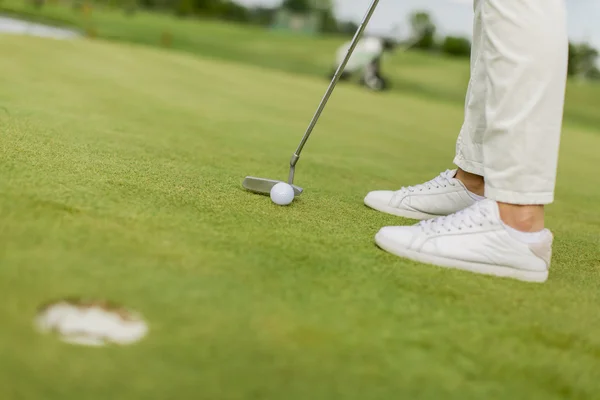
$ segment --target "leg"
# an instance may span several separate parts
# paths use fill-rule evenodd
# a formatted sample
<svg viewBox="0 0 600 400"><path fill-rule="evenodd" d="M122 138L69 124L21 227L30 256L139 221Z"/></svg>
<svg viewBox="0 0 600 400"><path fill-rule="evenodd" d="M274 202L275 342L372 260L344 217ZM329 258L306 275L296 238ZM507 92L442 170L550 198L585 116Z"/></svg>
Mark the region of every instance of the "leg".
<svg viewBox="0 0 600 400"><path fill-rule="evenodd" d="M382 81L379 76L379 58L376 58L364 68L363 75L360 82L372 90L378 91L383 89Z"/></svg>
<svg viewBox="0 0 600 400"><path fill-rule="evenodd" d="M484 36L483 29L482 13L484 0L474 0L474 11L473 34L470 63L470 78L465 101L464 120L456 145L456 153L454 162L459 168L458 178L469 183L477 185L477 191L483 190L484 161L483 146L483 138L486 127L486 116L485 112L486 100L486 65L484 61L482 44ZM463 171L468 173L463 175Z"/></svg>
<svg viewBox="0 0 600 400"><path fill-rule="evenodd" d="M353 76L351 71L345 71L347 70L343 71L339 79L339 81L347 81L351 79L352 77ZM335 68L332 68L328 76L328 79L332 80L334 76L336 71L337 71L337 67L333 67Z"/></svg>
<svg viewBox="0 0 600 400"><path fill-rule="evenodd" d="M374 73L376 78L378 79L379 83L380 90L385 90L389 89L389 83L388 79L382 76L381 71L381 61L382 56L381 56L377 58L377 59L374 63Z"/></svg>
<svg viewBox="0 0 600 400"><path fill-rule="evenodd" d="M486 73L482 55L483 27L481 19L482 0L474 0L474 9L473 40L470 64L470 78L465 103L465 113L464 122L456 146L456 156L453 162L460 168L455 171L447 171L430 181L414 186L404 187L399 190L380 190L369 192L363 201L366 205L379 211L407 218L420 219L433 218L437 216L450 214L473 205L476 201L481 200L484 193L483 166L483 135L486 127L485 118Z"/></svg>
<svg viewBox="0 0 600 400"><path fill-rule="evenodd" d="M488 198L458 213L426 221L411 227L384 227L377 234L375 240L380 247L396 255L439 266L542 283L548 278L553 240L551 232L543 228L543 206L553 200L565 88L567 59L567 39L564 0L531 0L519 2L508 2L501 0L481 0L481 21L483 26L482 57L486 72L485 95L485 129L482 136L483 174L485 178L485 193Z"/></svg>
<svg viewBox="0 0 600 400"><path fill-rule="evenodd" d="M567 69L568 45L565 23L564 0L532 0L525 2L503 2L499 0L487 0L481 16L485 27L484 59L488 73L486 88L488 94L485 111L487 126L484 137L483 157L485 161L484 174L486 183L485 196L500 202L500 213L506 223L519 230L530 231L543 229L543 205L553 202L561 130Z"/></svg>

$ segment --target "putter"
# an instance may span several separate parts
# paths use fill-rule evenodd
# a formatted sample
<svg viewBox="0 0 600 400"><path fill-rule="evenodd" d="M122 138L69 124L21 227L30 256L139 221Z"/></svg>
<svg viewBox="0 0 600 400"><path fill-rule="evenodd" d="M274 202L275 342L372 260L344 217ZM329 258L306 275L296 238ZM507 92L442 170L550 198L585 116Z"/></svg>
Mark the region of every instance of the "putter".
<svg viewBox="0 0 600 400"><path fill-rule="evenodd" d="M291 158L288 179L287 183L293 187L295 196L299 196L303 192L302 188L293 184L295 173L295 168L303 148L311 134L317 122L349 60L360 38L380 0L373 0L368 9L354 36L343 60L338 67L330 83L297 148ZM244 180L242 184L244 188L252 192L260 194L269 194L273 186L282 181L251 176L247 176Z"/></svg>

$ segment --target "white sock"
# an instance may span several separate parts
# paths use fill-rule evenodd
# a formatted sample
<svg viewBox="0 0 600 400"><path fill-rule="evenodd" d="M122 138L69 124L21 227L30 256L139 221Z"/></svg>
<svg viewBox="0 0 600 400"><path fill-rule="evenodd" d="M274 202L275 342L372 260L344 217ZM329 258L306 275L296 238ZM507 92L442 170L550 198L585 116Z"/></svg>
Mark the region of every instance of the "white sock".
<svg viewBox="0 0 600 400"><path fill-rule="evenodd" d="M540 231L534 232L525 232L517 230L509 226L502 222L503 225L509 234L509 235L518 240L528 244L539 243L544 239L545 233L545 229Z"/></svg>
<svg viewBox="0 0 600 400"><path fill-rule="evenodd" d="M478 195L472 192L467 189L467 193L476 201L480 201L485 199L485 197L483 196Z"/></svg>

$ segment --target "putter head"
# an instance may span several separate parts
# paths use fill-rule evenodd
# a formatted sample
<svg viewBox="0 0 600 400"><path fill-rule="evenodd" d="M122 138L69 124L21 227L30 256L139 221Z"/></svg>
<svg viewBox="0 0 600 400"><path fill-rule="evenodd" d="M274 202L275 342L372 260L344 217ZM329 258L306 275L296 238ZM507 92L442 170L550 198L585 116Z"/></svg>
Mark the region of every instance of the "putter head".
<svg viewBox="0 0 600 400"><path fill-rule="evenodd" d="M255 177L247 176L243 181L242 185L246 189L252 192L260 194L269 195L271 190L274 185L283 181ZM294 190L295 196L302 195L303 189L295 185L291 185Z"/></svg>

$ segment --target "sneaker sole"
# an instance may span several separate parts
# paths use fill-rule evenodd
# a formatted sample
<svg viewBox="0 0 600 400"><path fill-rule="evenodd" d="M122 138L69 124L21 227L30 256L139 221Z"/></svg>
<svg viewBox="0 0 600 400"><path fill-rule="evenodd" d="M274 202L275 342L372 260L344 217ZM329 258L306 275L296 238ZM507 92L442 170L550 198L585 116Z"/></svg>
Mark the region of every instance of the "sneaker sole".
<svg viewBox="0 0 600 400"><path fill-rule="evenodd" d="M385 213L401 217L412 219L421 220L425 220L440 217L440 215L427 214L421 212L401 209L388 206L380 203L370 202L365 198L364 200L364 204L369 207L375 210Z"/></svg>
<svg viewBox="0 0 600 400"><path fill-rule="evenodd" d="M447 268L462 270L480 274L515 279L528 282L544 283L548 277L548 271L531 271L521 270L510 267L471 262L447 258L419 252L399 246L394 242L378 233L375 237L376 244L382 249L397 256L426 264Z"/></svg>

